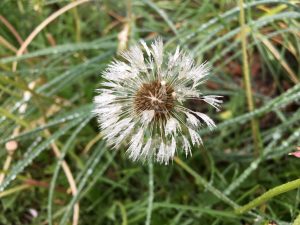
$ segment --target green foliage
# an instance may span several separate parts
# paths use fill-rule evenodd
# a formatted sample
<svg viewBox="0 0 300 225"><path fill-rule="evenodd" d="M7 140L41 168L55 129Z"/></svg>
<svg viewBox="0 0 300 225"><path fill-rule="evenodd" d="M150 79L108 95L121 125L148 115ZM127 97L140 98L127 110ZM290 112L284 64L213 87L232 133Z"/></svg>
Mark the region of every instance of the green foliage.
<svg viewBox="0 0 300 225"><path fill-rule="evenodd" d="M5 177L0 186L0 224L71 224L74 205L79 202L80 207L79 224L186 224L266 224L270 219L280 224L290 224L299 214L299 190L293 190L278 196L244 214L236 214L234 210L274 187L299 178L300 160L287 155L300 145L300 102L300 85L294 77L300 81L300 7L298 1L276 0L246 1L244 6L246 18L250 72L256 110L248 112L242 72L242 52L240 35L239 8L236 1L180 0L167 1L157 0L92 1L84 3L62 14L40 32L33 40L22 55L16 57L16 51L22 46L16 34L24 41L36 27L50 15L73 1L59 0L2 0L0 4L0 133L0 170L9 157L5 145L14 140L19 146L14 153L8 170L4 171ZM129 26L127 47L144 38L147 42L160 35L166 44L166 49L171 51L179 44L200 62L207 60L212 66L212 76L202 92L225 95L222 111L217 113L207 108L202 108L217 121L218 128L212 133L205 129L201 131L205 147L193 150L193 157L187 158L180 154L170 166L135 163L128 160L124 150L112 151L106 146L91 112L93 108L92 100L101 81L101 73L121 48L118 36L125 26ZM250 123L253 118L258 119L263 148L261 155L255 155ZM62 165L63 159L67 163L77 186L77 194L72 194ZM55 157L53 143L60 150L61 156ZM11 67L16 61L18 66L15 72ZM30 93L30 100L24 97ZM39 213L36 218L33 212ZM13 30L5 21L11 24Z"/></svg>

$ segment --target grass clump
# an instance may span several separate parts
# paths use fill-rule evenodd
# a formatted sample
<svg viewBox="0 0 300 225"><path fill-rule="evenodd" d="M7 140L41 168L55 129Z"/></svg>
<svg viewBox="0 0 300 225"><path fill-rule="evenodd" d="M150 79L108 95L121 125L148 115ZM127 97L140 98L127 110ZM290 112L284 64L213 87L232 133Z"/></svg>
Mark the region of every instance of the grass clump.
<svg viewBox="0 0 300 225"><path fill-rule="evenodd" d="M0 224L198 224L267 224L271 220L279 224L299 224L299 189L297 185L290 188L299 178L300 159L287 155L300 145L300 115L299 111L300 87L299 2L283 0L244 1L240 6L236 1L159 1L147 0L105 1L21 0L11 1L5 0L0 2L0 76L0 141L1 145L0 158ZM180 153L169 166L133 163L124 156L125 148L118 151L110 151L98 129L96 119L91 115L94 92L102 80L101 74L111 60L118 57L119 52L143 39L150 42L157 36L162 36L168 50L180 45L200 63L208 59L212 66L213 77L205 86L203 93L224 95L224 103L219 115L206 111L216 121L217 127L213 134L206 129L200 131L204 141L204 147L193 149L193 156L187 159ZM249 111L243 76L243 58L248 64L250 90L255 107ZM255 154L255 135L259 136L259 154ZM239 19L241 7L244 11L244 28ZM257 121L256 132L251 131L251 121ZM39 25L42 29L32 34ZM50 22L42 27L44 21ZM260 195L264 201L257 200ZM246 41L242 47L241 40Z"/></svg>

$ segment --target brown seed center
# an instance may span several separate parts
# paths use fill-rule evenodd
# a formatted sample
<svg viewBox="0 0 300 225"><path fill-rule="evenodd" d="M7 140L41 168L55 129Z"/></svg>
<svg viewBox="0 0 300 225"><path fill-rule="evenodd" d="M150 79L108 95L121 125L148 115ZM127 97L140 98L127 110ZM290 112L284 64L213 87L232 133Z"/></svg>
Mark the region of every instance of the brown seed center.
<svg viewBox="0 0 300 225"><path fill-rule="evenodd" d="M135 96L135 102L134 100L135 109L136 113L140 113L145 110L154 110L155 114L154 115L154 119L167 119L169 116L170 111L173 109L174 105L174 89L169 85L162 81L162 82L158 81L154 81L150 83L144 83L141 87L137 92Z"/></svg>

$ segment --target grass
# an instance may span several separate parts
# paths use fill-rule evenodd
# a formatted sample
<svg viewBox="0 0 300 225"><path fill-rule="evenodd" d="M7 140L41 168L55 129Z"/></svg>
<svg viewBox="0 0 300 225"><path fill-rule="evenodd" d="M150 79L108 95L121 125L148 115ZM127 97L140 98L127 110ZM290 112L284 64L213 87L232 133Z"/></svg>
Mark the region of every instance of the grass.
<svg viewBox="0 0 300 225"><path fill-rule="evenodd" d="M160 0L86 1L47 0L2 0L0 4L0 20L0 147L0 173L4 178L0 185L0 224L153 224L215 224L267 224L272 220L279 224L299 224L299 203L300 195L298 183L300 160L287 154L300 145L300 114L299 110L300 92L300 28L300 1L281 0L244 1L245 26L239 21L240 7L237 1L226 0L218 1L164 1ZM91 114L93 96L101 81L101 73L120 50L136 43L141 39L149 41L160 35L166 44L166 49L171 51L179 44L199 62L207 61L211 62L213 75L202 92L224 95L224 103L220 114L207 108L208 114L217 121L218 127L213 133L203 128L201 132L204 142L204 147L193 149L193 156L189 158L179 154L169 166L133 163L127 159L124 148L117 152L109 150L99 132L96 121ZM243 68L245 60L249 67L249 78L247 92L251 92L255 108L248 109ZM260 154L255 154L256 145L252 138L258 134L260 143ZM251 121L259 121L256 134L252 134ZM8 144L18 144L17 149L8 153L6 149ZM123 39L118 38L122 31Z"/></svg>

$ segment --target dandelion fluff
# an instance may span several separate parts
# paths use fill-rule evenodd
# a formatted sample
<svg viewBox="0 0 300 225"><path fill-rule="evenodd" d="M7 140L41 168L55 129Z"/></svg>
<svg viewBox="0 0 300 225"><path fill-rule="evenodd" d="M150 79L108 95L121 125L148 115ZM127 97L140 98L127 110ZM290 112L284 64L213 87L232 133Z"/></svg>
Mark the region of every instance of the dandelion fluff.
<svg viewBox="0 0 300 225"><path fill-rule="evenodd" d="M132 47L127 51L121 53L122 60L115 60L108 66L103 75L104 81L101 88L97 90L99 94L94 99L95 107L94 111L101 129L108 144L117 149L123 144L127 146L127 154L133 161L140 160L154 160L160 163L168 164L179 150L184 152L186 156L191 155L191 146L198 146L202 144L202 140L199 134L199 128L205 125L212 130L215 126L213 120L202 112L194 111L188 108L186 102L194 99L210 105L218 110L222 101L218 95L203 95L199 87L206 81L209 74L209 68L206 62L197 66L192 58L177 47L174 53L164 56L162 39L157 39L149 46L143 41L138 45Z"/></svg>

